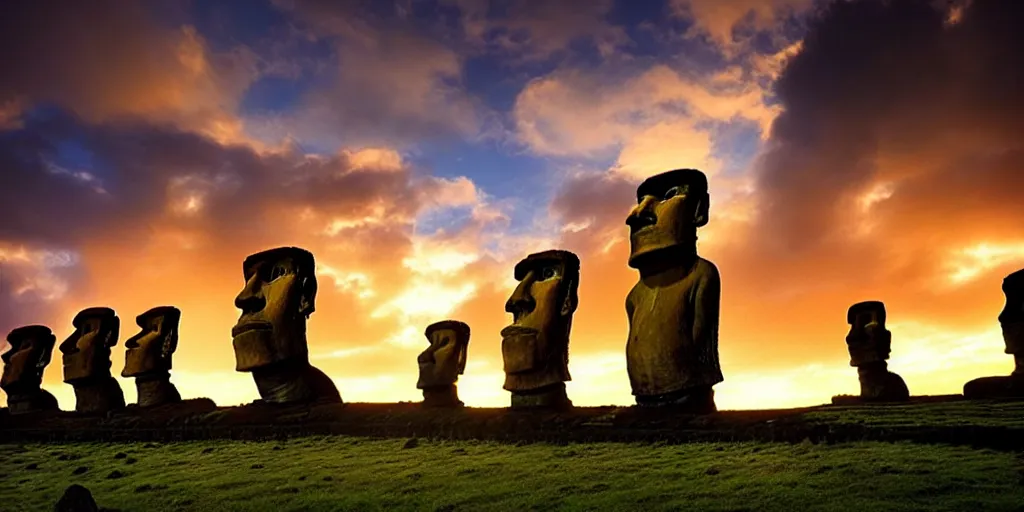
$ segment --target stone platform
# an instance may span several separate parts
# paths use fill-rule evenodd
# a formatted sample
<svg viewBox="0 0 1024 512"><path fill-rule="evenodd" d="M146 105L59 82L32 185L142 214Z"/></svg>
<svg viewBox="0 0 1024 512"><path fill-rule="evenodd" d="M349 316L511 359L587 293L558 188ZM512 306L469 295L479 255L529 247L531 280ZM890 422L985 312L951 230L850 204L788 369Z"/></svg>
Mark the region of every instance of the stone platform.
<svg viewBox="0 0 1024 512"><path fill-rule="evenodd" d="M89 416L66 412L29 416L0 415L0 443L91 441L126 442L164 442L221 438L254 440L316 435L336 435L378 437L409 437L525 443L538 442L653 442L674 443L724 441L815 442L831 443L868 440L958 444L1002 450L1024 450L1024 403L1017 401L962 401L928 402L840 407L831 405L795 409L726 411L700 416L631 407L578 407L564 412L514 411L504 408L464 408L448 410L421 407L418 403L357 403L294 407L255 405L219 408L200 412L186 408L166 408L141 412L128 410L101 416Z"/></svg>

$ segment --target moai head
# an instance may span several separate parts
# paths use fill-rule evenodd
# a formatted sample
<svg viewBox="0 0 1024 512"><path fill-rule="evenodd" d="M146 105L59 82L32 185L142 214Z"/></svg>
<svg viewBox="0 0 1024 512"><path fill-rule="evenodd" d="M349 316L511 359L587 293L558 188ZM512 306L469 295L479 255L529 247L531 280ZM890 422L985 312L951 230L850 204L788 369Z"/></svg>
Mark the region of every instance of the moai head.
<svg viewBox="0 0 1024 512"><path fill-rule="evenodd" d="M4 364L4 368L0 385L7 393L19 393L32 391L40 387L44 370L51 360L51 356L56 339L51 330L47 327L39 325L31 325L14 329L6 336L11 348L0 356Z"/></svg>
<svg viewBox="0 0 1024 512"><path fill-rule="evenodd" d="M650 177L640 184L637 190L638 205L628 215L626 222L630 229L631 252L628 263L630 267L638 269L666 257L670 258L678 251L692 251L696 241L696 229L707 224L709 219L709 199L707 179L703 172L695 169L677 169Z"/></svg>
<svg viewBox="0 0 1024 512"><path fill-rule="evenodd" d="M424 332L430 344L418 357L419 368L420 372L417 384L417 389L423 389L447 387L456 383L458 376L463 374L466 366L468 344L470 337L470 327L461 321L447 320L429 325Z"/></svg>
<svg viewBox="0 0 1024 512"><path fill-rule="evenodd" d="M1005 277L1002 286L1002 290L1005 296L1005 305L998 317L1005 343L1005 353L1019 355L1024 355L1024 270L1020 270Z"/></svg>
<svg viewBox="0 0 1024 512"><path fill-rule="evenodd" d="M116 345L119 334L119 319L112 308L95 307L82 310L72 320L75 331L58 347L63 355L64 382L70 383L109 376L111 363L111 348Z"/></svg>
<svg viewBox="0 0 1024 512"><path fill-rule="evenodd" d="M306 340L306 319L314 310L317 287L314 257L309 251L295 247L281 247L253 254L246 258L243 264L245 286L235 299L235 305L243 312L232 332L237 371L248 372L276 363L287 361L308 361L308 348Z"/></svg>
<svg viewBox="0 0 1024 512"><path fill-rule="evenodd" d="M500 332L503 338L502 347L505 373L509 375L534 374L529 380L546 385L569 380L568 363L568 346L572 317L577 308L580 261L576 255L568 251L552 250L529 255L515 266L514 275L519 284L506 303L505 310L513 315L513 323Z"/></svg>
<svg viewBox="0 0 1024 512"><path fill-rule="evenodd" d="M883 362L889 358L891 342L891 333L885 328L886 312L883 302L878 301L866 301L852 305L848 311L848 323L851 327L850 331L846 338L851 359L851 366L860 366L871 363Z"/></svg>
<svg viewBox="0 0 1024 512"><path fill-rule="evenodd" d="M136 323L141 328L140 332L125 341L126 353L125 364L121 377L134 377L147 374L167 372L172 368L172 355L176 349L178 340L178 327L181 311L173 306L160 306L151 309L137 316Z"/></svg>

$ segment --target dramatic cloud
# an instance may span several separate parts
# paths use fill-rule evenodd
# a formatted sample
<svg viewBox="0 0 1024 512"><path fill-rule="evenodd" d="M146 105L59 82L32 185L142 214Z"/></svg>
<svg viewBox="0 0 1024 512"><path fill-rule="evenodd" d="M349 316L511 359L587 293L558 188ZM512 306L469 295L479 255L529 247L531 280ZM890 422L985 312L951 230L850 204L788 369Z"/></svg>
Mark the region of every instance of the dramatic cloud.
<svg viewBox="0 0 1024 512"><path fill-rule="evenodd" d="M279 131L325 145L420 144L441 137L474 137L485 131L491 121L488 109L466 91L463 82L463 56L454 49L459 44L438 37L438 31L425 28L403 15L399 6L381 10L382 5L365 2L327 2L319 0L275 1L284 12L294 17L304 36L329 43L334 52L325 67L323 84L313 88L303 96L299 112L286 114L287 122Z"/></svg>
<svg viewBox="0 0 1024 512"><path fill-rule="evenodd" d="M765 132L774 115L773 110L764 104L762 91L758 87L742 83L730 76L688 77L666 66L658 65L632 76L619 80L593 72L567 70L531 82L519 95L513 112L521 141L537 154L557 156L597 156L618 149L621 145L634 146L622 154L622 165L639 175L650 174L668 158L683 156L707 164L711 149L707 128L697 123L743 120L761 126ZM673 144L663 144L667 139L674 139ZM656 154L665 151L670 154Z"/></svg>
<svg viewBox="0 0 1024 512"><path fill-rule="evenodd" d="M0 9L0 67L5 72L0 82L0 127L11 124L15 111L21 112L38 103L60 104L95 122L123 115L143 115L207 133L222 140L238 140L241 128L231 115L241 96L259 72L256 56L242 46L221 54L211 53L198 33L190 26L171 28L158 24L146 7L136 2L113 0L69 4L45 1L5 3Z"/></svg>

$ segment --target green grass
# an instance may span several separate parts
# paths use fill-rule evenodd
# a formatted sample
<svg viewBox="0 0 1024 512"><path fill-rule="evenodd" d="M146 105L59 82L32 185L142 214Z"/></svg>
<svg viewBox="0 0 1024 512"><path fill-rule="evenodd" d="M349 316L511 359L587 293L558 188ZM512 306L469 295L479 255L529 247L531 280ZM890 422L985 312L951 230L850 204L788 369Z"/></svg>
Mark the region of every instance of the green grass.
<svg viewBox="0 0 1024 512"><path fill-rule="evenodd" d="M803 418L814 423L845 424L855 423L877 427L922 426L979 426L1024 428L1024 402L960 401L954 402L893 405L851 406L837 406L806 413Z"/></svg>
<svg viewBox="0 0 1024 512"><path fill-rule="evenodd" d="M0 510L50 510L68 485L78 482L90 489L100 506L120 510L331 510L668 510L739 511L848 510L860 512L890 510L1018 510L1024 499L1021 462L1015 454L938 445L852 443L829 446L812 444L722 443L677 445L589 444L519 446L484 442L420 441L417 447L403 448L406 440L375 440L345 437L316 437L277 442L205 441L164 444L130 444L0 445ZM76 476L75 468L89 468ZM107 478L115 470L123 476Z"/></svg>

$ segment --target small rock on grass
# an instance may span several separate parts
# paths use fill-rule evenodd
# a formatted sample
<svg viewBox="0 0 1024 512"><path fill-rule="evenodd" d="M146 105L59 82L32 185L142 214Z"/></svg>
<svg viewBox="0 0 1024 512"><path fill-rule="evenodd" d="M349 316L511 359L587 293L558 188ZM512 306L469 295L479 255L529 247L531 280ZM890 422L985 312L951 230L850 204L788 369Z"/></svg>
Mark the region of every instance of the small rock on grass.
<svg viewBox="0 0 1024 512"><path fill-rule="evenodd" d="M98 512L99 508L92 496L91 492L83 486L77 484L73 484L67 488L62 496L54 507L54 512Z"/></svg>

